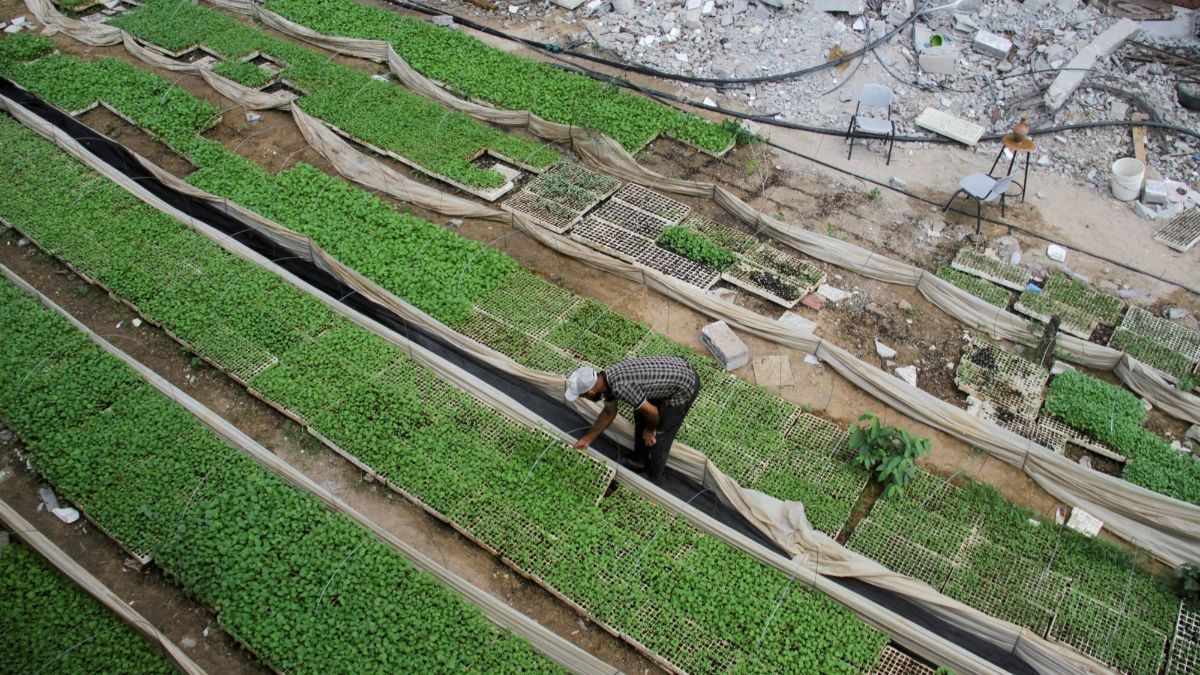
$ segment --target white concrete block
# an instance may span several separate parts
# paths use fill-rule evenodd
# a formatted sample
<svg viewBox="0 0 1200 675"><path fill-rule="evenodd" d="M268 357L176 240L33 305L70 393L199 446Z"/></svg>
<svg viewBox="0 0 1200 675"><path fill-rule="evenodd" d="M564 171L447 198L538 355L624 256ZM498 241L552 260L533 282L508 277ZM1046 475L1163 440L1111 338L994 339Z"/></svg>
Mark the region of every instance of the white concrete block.
<svg viewBox="0 0 1200 675"><path fill-rule="evenodd" d="M980 30L976 34L972 43L972 47L977 51L993 58L1000 59L1006 59L1011 51L1013 44L1011 41L1001 36L985 30Z"/></svg>
<svg viewBox="0 0 1200 675"><path fill-rule="evenodd" d="M744 366L749 362L749 356L748 349L744 343L723 320L706 325L701 330L701 340L713 355L724 367L728 371Z"/></svg>
<svg viewBox="0 0 1200 675"><path fill-rule="evenodd" d="M792 311L785 311L776 321L781 325L805 333L810 333L815 334L818 329L818 325L814 322Z"/></svg>
<svg viewBox="0 0 1200 675"><path fill-rule="evenodd" d="M1169 198L1169 192L1165 181L1155 180L1147 180L1143 186L1142 203L1160 205L1167 203Z"/></svg>
<svg viewBox="0 0 1200 675"><path fill-rule="evenodd" d="M897 354L897 350L883 343L876 339L875 342L875 348L878 355L884 359L893 359Z"/></svg>
<svg viewBox="0 0 1200 675"><path fill-rule="evenodd" d="M912 365L897 367L894 371L895 375L914 387L917 387L917 379L918 373L916 367Z"/></svg>
<svg viewBox="0 0 1200 675"><path fill-rule="evenodd" d="M956 47L940 46L930 48L920 52L918 59L920 67L927 73L942 75L950 75L955 73L959 56L959 52Z"/></svg>
<svg viewBox="0 0 1200 675"><path fill-rule="evenodd" d="M1075 56L1058 75L1047 90L1044 97L1045 105L1052 111L1058 110L1087 76L1098 59L1109 56L1139 29L1139 24L1129 19L1122 19L1098 36Z"/></svg>
<svg viewBox="0 0 1200 675"><path fill-rule="evenodd" d="M1093 537L1097 536L1103 526L1103 522L1079 508L1072 508L1071 514L1066 524L1070 528L1088 536Z"/></svg>
<svg viewBox="0 0 1200 675"><path fill-rule="evenodd" d="M848 297L849 293L841 289L825 284L821 284L817 289L816 293L830 302L835 304L840 302Z"/></svg>

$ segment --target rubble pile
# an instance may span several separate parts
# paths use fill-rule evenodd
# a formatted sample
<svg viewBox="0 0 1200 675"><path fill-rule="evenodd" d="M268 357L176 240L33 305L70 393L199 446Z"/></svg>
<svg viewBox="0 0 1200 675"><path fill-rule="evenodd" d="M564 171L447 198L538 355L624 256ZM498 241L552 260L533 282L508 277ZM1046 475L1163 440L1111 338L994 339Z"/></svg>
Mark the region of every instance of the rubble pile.
<svg viewBox="0 0 1200 675"><path fill-rule="evenodd" d="M1200 114L1179 104L1174 83L1180 77L1200 79L1200 62L1181 75L1179 61L1135 44L1149 43L1200 59L1200 40L1192 36L1166 39L1078 0L930 0L917 20L863 58L797 78L777 82L715 86L672 81L666 88L686 97L788 121L843 131L862 83L882 83L894 89L893 117L901 134L927 136L913 121L925 108L935 108L984 127L988 132L1006 132L1022 114L1037 128L1111 120L1127 120L1139 110L1150 118L1192 129L1200 128ZM511 4L508 23L525 35L679 75L723 79L765 76L808 68L857 50L901 24L913 13L913 0L650 0L628 3L591 0L568 12L534 12L550 4ZM1107 191L1110 163L1133 154L1130 128L1070 130L1040 138L1033 159L1041 172L1055 171ZM1193 182L1199 177L1200 141L1178 133L1147 131L1148 177ZM1085 62L1095 66L1050 109L1047 92L1058 76ZM1178 9L1185 21L1196 18L1190 10ZM992 155L996 146L987 144L979 152ZM922 144L905 144L904 150L917 150Z"/></svg>

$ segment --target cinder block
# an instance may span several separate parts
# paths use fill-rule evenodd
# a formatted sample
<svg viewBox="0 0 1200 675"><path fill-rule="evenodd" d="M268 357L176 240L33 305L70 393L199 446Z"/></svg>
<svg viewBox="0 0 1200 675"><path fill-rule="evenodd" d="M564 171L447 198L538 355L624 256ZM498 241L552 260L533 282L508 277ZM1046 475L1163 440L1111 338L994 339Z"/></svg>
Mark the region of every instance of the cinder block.
<svg viewBox="0 0 1200 675"><path fill-rule="evenodd" d="M981 53L997 59L1006 59L1008 56L1013 46L1012 42L1001 36L985 30L980 30L976 34L972 43L973 48L977 51Z"/></svg>
<svg viewBox="0 0 1200 675"><path fill-rule="evenodd" d="M748 349L744 343L723 320L706 325L701 330L703 343L727 371L736 369L745 365L749 362Z"/></svg>
<svg viewBox="0 0 1200 675"><path fill-rule="evenodd" d="M938 47L932 47L921 52L919 56L919 64L923 70L931 74L950 75L955 73L959 55L958 49L954 47L942 46Z"/></svg>
<svg viewBox="0 0 1200 675"><path fill-rule="evenodd" d="M1147 180L1144 185L1142 199L1142 203L1158 205L1166 204L1169 198L1168 189L1164 181L1156 180Z"/></svg>

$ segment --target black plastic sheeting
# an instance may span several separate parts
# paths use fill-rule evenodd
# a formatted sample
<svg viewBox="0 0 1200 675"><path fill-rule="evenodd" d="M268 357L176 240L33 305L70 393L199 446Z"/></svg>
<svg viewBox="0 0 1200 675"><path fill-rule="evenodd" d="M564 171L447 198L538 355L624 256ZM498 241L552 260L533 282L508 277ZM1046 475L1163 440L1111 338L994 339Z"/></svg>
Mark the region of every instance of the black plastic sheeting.
<svg viewBox="0 0 1200 675"><path fill-rule="evenodd" d="M335 277L293 254L207 202L178 193L160 182L122 145L105 137L5 78L0 77L0 93L51 123L83 145L89 152L138 183L161 200L226 234L333 298L402 335L504 393L559 429L578 436L592 424L564 404L519 379L494 370L439 338L429 334L383 307L366 299ZM1037 673L1019 657L976 636L943 621L903 597L856 579L825 577L830 581L837 583L1013 673ZM720 502L713 491L701 488L669 468L662 487L672 495L783 556L788 556L738 513ZM630 450L602 437L592 446L608 457L620 461Z"/></svg>

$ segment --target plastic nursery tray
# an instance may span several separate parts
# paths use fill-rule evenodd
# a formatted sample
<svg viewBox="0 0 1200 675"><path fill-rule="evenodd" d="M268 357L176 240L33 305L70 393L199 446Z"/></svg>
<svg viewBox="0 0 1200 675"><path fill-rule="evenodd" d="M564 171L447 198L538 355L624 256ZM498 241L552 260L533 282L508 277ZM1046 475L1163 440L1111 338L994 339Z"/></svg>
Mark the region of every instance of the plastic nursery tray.
<svg viewBox="0 0 1200 675"><path fill-rule="evenodd" d="M675 225L691 211L690 206L649 189L635 183L628 183L615 194L613 199L660 217Z"/></svg>
<svg viewBox="0 0 1200 675"><path fill-rule="evenodd" d="M784 252L766 243L761 243L744 254L744 259L753 264L762 267L782 276L802 289L807 289L811 291L826 281L826 275L822 270L797 257Z"/></svg>
<svg viewBox="0 0 1200 675"><path fill-rule="evenodd" d="M620 227L650 239L656 239L671 222L663 218L616 200L608 200L590 215L615 226Z"/></svg>
<svg viewBox="0 0 1200 675"><path fill-rule="evenodd" d="M719 279L719 273L714 270L707 268L689 259L655 245L636 261L640 264L705 290L709 289Z"/></svg>
<svg viewBox="0 0 1200 675"><path fill-rule="evenodd" d="M1010 289L1021 291L1025 290L1029 279L1029 272L1020 266L1006 263L968 248L961 248L951 263L952 268L987 280Z"/></svg>
<svg viewBox="0 0 1200 675"><path fill-rule="evenodd" d="M791 283L777 273L749 263L744 260L734 267L721 272L721 279L741 289L787 309L791 309L813 289L806 289ZM777 294L771 289L755 280L755 274L777 277L783 283L788 284L797 289L794 298L787 299Z"/></svg>
<svg viewBox="0 0 1200 675"><path fill-rule="evenodd" d="M1035 418L1043 400L1042 391L1050 375L1049 371L1000 347L980 340L972 336L964 346L962 356L955 372L955 383L959 389L980 399L994 403L1028 420Z"/></svg>
<svg viewBox="0 0 1200 675"><path fill-rule="evenodd" d="M1187 252L1200 241L1200 208L1194 207L1173 219L1166 225L1155 232L1152 236L1154 240L1180 252Z"/></svg>
<svg viewBox="0 0 1200 675"><path fill-rule="evenodd" d="M902 652L890 645L886 645L882 651L878 660L871 671L871 675L932 675L936 672L934 668Z"/></svg>
<svg viewBox="0 0 1200 675"><path fill-rule="evenodd" d="M553 232L560 234L567 232L581 216L582 212L570 209L556 202L544 199L526 189L519 192L502 204L501 209L515 214L519 213L529 218L537 224Z"/></svg>
<svg viewBox="0 0 1200 675"><path fill-rule="evenodd" d="M847 543L847 547L868 557L894 572L919 579L940 591L957 566L957 562L939 554L893 530L878 524L869 516L857 524Z"/></svg>
<svg viewBox="0 0 1200 675"><path fill-rule="evenodd" d="M1112 663L1118 655L1113 649L1120 649L1120 655L1127 666L1125 672L1158 673L1162 665L1168 636L1163 632L1131 615L1123 608L1113 608L1076 589L1070 589L1062 604L1077 611L1064 613L1061 606L1048 632L1049 638L1063 643L1086 655L1105 663ZM1117 648L1110 636L1120 634L1140 633L1154 639L1159 644L1156 648L1133 654L1129 653L1130 640L1121 640ZM1081 617L1073 621L1069 620L1069 616Z"/></svg>
<svg viewBox="0 0 1200 675"><path fill-rule="evenodd" d="M753 235L734 227L723 224L693 211L679 223L679 225L703 234L717 244L738 253L744 253L759 243L758 239Z"/></svg>
<svg viewBox="0 0 1200 675"><path fill-rule="evenodd" d="M1181 601L1170 652L1166 675L1191 675L1200 672L1200 608L1190 607L1188 603Z"/></svg>
<svg viewBox="0 0 1200 675"><path fill-rule="evenodd" d="M1151 340L1166 348L1181 354L1192 361L1200 360L1200 334L1185 328L1167 319L1156 316L1141 308L1131 306L1123 318L1119 328Z"/></svg>
<svg viewBox="0 0 1200 675"><path fill-rule="evenodd" d="M629 262L634 262L655 245L652 241L630 231L612 225L593 217L588 217L585 221L574 228L569 237L610 256Z"/></svg>
<svg viewBox="0 0 1200 675"><path fill-rule="evenodd" d="M1059 330L1063 332L1083 339L1088 340L1099 324L1098 318L1089 317L1089 323L1083 324L1072 321L1065 316L1060 315L1061 319ZM1051 321L1051 315L1041 310L1029 307L1019 299L1013 304L1013 309L1017 312L1047 324ZM1069 308L1070 307L1046 298L1057 307Z"/></svg>

